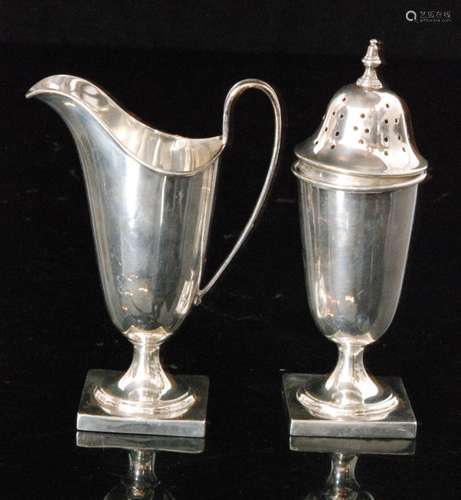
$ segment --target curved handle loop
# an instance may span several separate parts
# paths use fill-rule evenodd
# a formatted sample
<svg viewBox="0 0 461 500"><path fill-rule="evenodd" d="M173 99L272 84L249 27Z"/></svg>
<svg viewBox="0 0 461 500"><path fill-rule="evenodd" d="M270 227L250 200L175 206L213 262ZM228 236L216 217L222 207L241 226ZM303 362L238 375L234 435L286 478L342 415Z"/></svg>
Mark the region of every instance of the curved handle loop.
<svg viewBox="0 0 461 500"><path fill-rule="evenodd" d="M229 121L233 103L244 92L249 89L255 89L260 90L266 94L271 102L273 108L275 120L274 140L271 159L267 174L256 204L246 224L234 246L222 264L204 288L199 289L194 303L199 304L202 298L215 284L221 276L250 234L263 207L276 172L281 143L282 127L282 122L281 109L277 94L273 88L265 82L257 79L246 79L235 84L230 90L225 99L223 117L223 142L225 147L227 143L229 134Z"/></svg>

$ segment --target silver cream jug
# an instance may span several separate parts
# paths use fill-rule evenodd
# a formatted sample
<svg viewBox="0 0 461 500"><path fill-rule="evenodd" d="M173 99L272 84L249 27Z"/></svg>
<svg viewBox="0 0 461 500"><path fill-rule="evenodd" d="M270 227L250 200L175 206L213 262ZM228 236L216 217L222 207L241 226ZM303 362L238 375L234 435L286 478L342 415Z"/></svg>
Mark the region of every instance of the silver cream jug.
<svg viewBox="0 0 461 500"><path fill-rule="evenodd" d="M207 384L196 377L178 377L176 381L162 369L159 357L159 347L180 325L194 303L198 303L216 282L250 233L265 201L276 169L281 139L281 113L277 95L269 85L259 80L247 80L236 83L225 99L222 135L203 139L193 139L161 132L144 124L122 109L100 88L81 78L65 75L56 75L41 80L29 90L27 97L37 97L49 104L64 120L73 135L83 169L89 202L98 262L106 304L113 323L134 345L133 363L125 374L103 370L90 370L82 397L77 426L82 430L190 435L204 435ZM275 139L267 176L254 210L231 252L208 284L200 288L211 217L213 209L219 160L228 140L229 120L232 105L236 98L248 89L260 89L270 98L275 115ZM194 416L186 414L196 404Z"/></svg>

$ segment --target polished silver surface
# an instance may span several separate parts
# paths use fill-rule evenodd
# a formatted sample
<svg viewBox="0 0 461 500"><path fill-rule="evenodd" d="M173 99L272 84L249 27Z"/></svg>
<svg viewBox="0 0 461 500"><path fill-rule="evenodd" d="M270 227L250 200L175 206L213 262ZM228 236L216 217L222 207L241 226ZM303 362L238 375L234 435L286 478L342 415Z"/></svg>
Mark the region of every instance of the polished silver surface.
<svg viewBox="0 0 461 500"><path fill-rule="evenodd" d="M120 478L120 483L111 490L104 498L108 500L149 499L173 499L172 495L164 486L155 473L155 466L158 452L165 451L180 453L201 453L204 449L204 440L195 438L163 437L159 436L121 435L92 432L78 432L76 438L77 446L84 448L96 448L109 449L116 448L128 451L129 465L127 473Z"/></svg>
<svg viewBox="0 0 461 500"><path fill-rule="evenodd" d="M303 181L300 186L299 200L301 205L302 237L304 248L307 290L311 313L318 327L326 337L338 344L339 358L335 369L326 381L299 390L298 398L314 416L326 418L377 420L386 418L398 405L398 399L391 389L381 384L368 375L364 367L363 358L365 346L379 339L388 328L395 314L401 291L410 237L416 196L416 187L372 194L323 189Z"/></svg>
<svg viewBox="0 0 461 500"><path fill-rule="evenodd" d="M378 419L348 416L344 418L339 417L327 418L322 415L318 416L309 406L307 411L303 403L298 398L300 391L307 393L325 385L329 376L305 374L284 374L283 381L284 394L287 406L289 422L289 431L292 436L298 436L354 438L412 439L416 436L417 424L411 405L401 379L393 377L376 378L375 382L390 391L398 402L396 408L385 417Z"/></svg>
<svg viewBox="0 0 461 500"><path fill-rule="evenodd" d="M56 75L41 80L29 90L27 97L38 97L55 109L66 122L76 143L84 173L89 202L98 263L105 299L112 321L134 346L133 364L121 377L102 376L92 389L95 403L91 407L94 411L91 428L99 418L98 430L105 423L115 432L110 416L124 419L123 432L129 431L128 422L153 421L152 426L145 425L145 433L158 429L156 422L160 419L178 419L179 424L197 402L198 394L182 379L174 380L161 366L159 355L160 346L181 324L194 303L198 303L219 278L250 233L262 208L274 176L279 154L281 135L281 113L277 95L269 85L259 80L245 80L238 83L230 90L224 105L223 135L203 139L192 139L161 132L146 125L124 111L103 91L88 81L70 75ZM209 283L200 288L214 198L219 159L228 139L229 119L233 104L242 93L250 89L260 90L268 96L275 114L275 136L268 173L253 212L231 252ZM88 429L89 415L79 418L79 429Z"/></svg>
<svg viewBox="0 0 461 500"><path fill-rule="evenodd" d="M134 434L147 434L159 436L185 436L197 438L204 437L206 432L206 416L209 382L206 376L179 375L175 376L175 383L180 387L188 387L188 393L193 394L193 403L188 410L179 415L175 414L174 418L167 418L163 415L156 412L156 407L152 405L151 414L134 415L121 412L117 414L115 412L109 413L97 397L100 388L111 387L117 384L118 380L123 376L123 372L108 370L93 369L88 372L82 393L77 416L77 429L84 431Z"/></svg>
<svg viewBox="0 0 461 500"><path fill-rule="evenodd" d="M309 376L297 387L296 398L305 415L304 424L298 427L297 433L324 435L369 436L404 437L412 437L416 431L414 416L402 388L370 376L365 369L363 361L364 348L381 337L392 322L400 297L410 240L417 194L417 185L426 175L427 163L417 151L411 134L408 113L400 98L385 88L376 74L379 58L377 41L371 40L364 60L365 74L356 83L340 90L331 101L322 125L315 135L298 146L293 170L298 179L301 228L308 300L312 316L323 334L338 345L339 355L338 363L329 377ZM405 419L403 427L394 425L394 417Z"/></svg>
<svg viewBox="0 0 461 500"><path fill-rule="evenodd" d="M411 440L342 439L324 438L290 437L290 447L292 451L330 453L330 472L322 489L307 495L304 500L340 500L352 500L367 499L371 500L375 497L370 493L362 489L356 478L356 468L359 456L364 454L381 455L413 455L415 450L415 442Z"/></svg>
<svg viewBox="0 0 461 500"><path fill-rule="evenodd" d="M134 450L149 450L157 452L169 452L189 454L199 454L203 452L205 448L205 440L201 438L168 436L156 436L137 434L121 434L94 432L78 431L76 434L76 443L78 447L89 448L115 449Z"/></svg>
<svg viewBox="0 0 461 500"><path fill-rule="evenodd" d="M383 85L375 72L380 63L377 40L371 40L366 55L363 59L365 70L364 76L355 83L341 88L332 98L319 128L312 136L297 146L295 152L297 159L293 166L293 172L302 179L326 188L345 189L352 191L374 191L393 190L422 182L426 175L427 161L420 155L414 140L408 108L402 99ZM375 75L370 77L370 71Z"/></svg>
<svg viewBox="0 0 461 500"><path fill-rule="evenodd" d="M290 436L289 441L289 446L290 450L298 452L325 453L346 453L356 455L414 455L416 450L416 440L412 439L372 439L317 437L295 436Z"/></svg>

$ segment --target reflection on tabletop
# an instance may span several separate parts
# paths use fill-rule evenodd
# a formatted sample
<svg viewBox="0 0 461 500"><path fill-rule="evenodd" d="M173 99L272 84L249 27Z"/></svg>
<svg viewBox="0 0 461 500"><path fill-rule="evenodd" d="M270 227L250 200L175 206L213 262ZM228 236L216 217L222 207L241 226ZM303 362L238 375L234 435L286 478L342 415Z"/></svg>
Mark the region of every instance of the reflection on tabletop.
<svg viewBox="0 0 461 500"><path fill-rule="evenodd" d="M77 446L85 448L113 448L127 450L129 461L128 471L121 479L119 483L105 496L105 500L139 499L152 500L170 500L174 498L160 481L155 472L156 455L161 451L192 454L204 452L204 439L160 436L150 436L123 434L116 434L89 432L77 432L76 437Z"/></svg>
<svg viewBox="0 0 461 500"><path fill-rule="evenodd" d="M304 500L374 500L374 495L362 489L355 476L355 471L359 456L363 454L378 455L413 455L415 450L415 440L377 440L330 438L300 437L290 436L290 450L295 451L317 453L330 453L331 461L330 472L321 490L309 493Z"/></svg>

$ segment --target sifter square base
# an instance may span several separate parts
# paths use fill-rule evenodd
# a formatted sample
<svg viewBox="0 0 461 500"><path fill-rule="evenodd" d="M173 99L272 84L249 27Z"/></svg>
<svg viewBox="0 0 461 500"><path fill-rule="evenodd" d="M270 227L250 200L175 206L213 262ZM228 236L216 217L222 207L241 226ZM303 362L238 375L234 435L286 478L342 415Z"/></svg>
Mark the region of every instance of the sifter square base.
<svg viewBox="0 0 461 500"><path fill-rule="evenodd" d="M302 374L284 374L283 379L283 388L289 419L289 434L295 436L341 437L348 438L380 438L411 439L416 437L417 422L405 389L401 379L396 377L376 377L379 381L390 386L398 397L400 402L397 408L384 419L379 421L347 420L328 420L312 416L308 410L299 402L296 396L297 390L308 382L325 376L324 375Z"/></svg>
<svg viewBox="0 0 461 500"><path fill-rule="evenodd" d="M95 369L88 372L83 389L77 416L77 430L84 431L133 434L139 434L192 437L204 437L206 428L206 413L208 396L209 380L206 376L175 375L176 379L191 387L197 399L196 403L183 415L174 419L167 419L125 416L116 416L108 414L98 405L93 396L93 389L96 384L104 385L105 381L113 378L117 371Z"/></svg>

